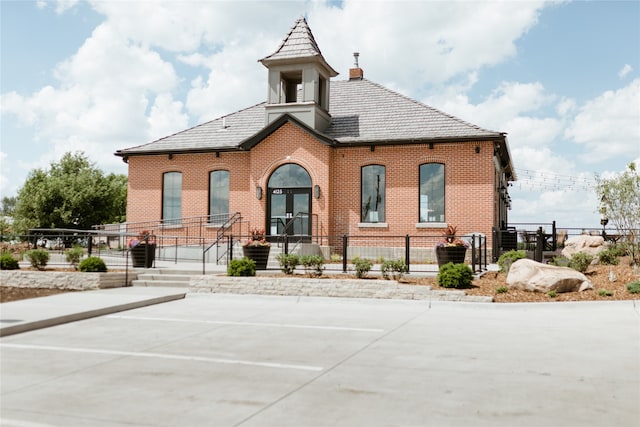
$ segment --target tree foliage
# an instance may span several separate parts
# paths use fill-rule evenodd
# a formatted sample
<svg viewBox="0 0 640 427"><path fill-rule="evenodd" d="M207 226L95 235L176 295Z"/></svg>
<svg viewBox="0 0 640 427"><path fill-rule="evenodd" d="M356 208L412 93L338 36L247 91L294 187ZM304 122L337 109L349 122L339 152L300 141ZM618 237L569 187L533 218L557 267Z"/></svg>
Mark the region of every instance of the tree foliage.
<svg viewBox="0 0 640 427"><path fill-rule="evenodd" d="M0 211L1 214L7 216L13 216L13 215L15 208L17 198L15 197L10 197L4 196L6 197L2 197Z"/></svg>
<svg viewBox="0 0 640 427"><path fill-rule="evenodd" d="M601 202L599 211L603 218L607 218L614 226L617 230L619 234L626 236L626 241L631 244L632 255L637 263L638 259L637 249L640 225L640 175L637 170L635 163L631 162L623 173L615 177L608 179L597 177L597 181L596 190Z"/></svg>
<svg viewBox="0 0 640 427"><path fill-rule="evenodd" d="M126 207L127 177L121 174L111 174L105 175L81 153L66 153L58 163L51 163L49 170L35 169L30 172L23 187L19 190L14 214L16 230L24 232L30 228L66 228L89 229L92 225L125 221Z"/></svg>

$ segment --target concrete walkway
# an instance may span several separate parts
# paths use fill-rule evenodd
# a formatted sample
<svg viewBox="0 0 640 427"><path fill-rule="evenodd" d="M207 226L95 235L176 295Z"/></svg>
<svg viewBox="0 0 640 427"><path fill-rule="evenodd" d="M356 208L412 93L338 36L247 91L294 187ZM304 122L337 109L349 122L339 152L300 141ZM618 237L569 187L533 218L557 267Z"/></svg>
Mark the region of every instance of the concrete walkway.
<svg viewBox="0 0 640 427"><path fill-rule="evenodd" d="M28 299L0 304L0 337L48 327L146 306L184 298L187 291L183 288L156 288L126 287L92 291L72 292L45 297Z"/></svg>

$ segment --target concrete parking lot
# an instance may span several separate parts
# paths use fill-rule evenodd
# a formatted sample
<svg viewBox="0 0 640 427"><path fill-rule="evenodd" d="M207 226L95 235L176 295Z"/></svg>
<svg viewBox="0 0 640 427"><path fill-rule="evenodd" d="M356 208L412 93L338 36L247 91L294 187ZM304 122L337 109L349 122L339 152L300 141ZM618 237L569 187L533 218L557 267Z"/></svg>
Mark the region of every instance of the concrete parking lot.
<svg viewBox="0 0 640 427"><path fill-rule="evenodd" d="M640 308L631 301L599 303L490 304L328 298L204 295L189 294L183 299L0 338L1 374L1 426L570 426L640 426Z"/></svg>

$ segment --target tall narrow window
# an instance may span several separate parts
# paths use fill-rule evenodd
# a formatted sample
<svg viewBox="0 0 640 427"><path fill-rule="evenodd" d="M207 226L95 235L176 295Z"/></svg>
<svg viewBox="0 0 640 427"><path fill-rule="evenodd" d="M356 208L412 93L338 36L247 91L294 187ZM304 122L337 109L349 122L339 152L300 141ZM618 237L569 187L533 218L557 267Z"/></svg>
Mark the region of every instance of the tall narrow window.
<svg viewBox="0 0 640 427"><path fill-rule="evenodd" d="M364 166L361 171L361 222L385 222L385 191L386 187L385 180L385 167L380 165Z"/></svg>
<svg viewBox="0 0 640 427"><path fill-rule="evenodd" d="M228 220L229 208L229 172L224 170L219 170L210 172L209 191L209 222L214 224L219 223L223 223Z"/></svg>
<svg viewBox="0 0 640 427"><path fill-rule="evenodd" d="M445 222L445 172L444 164L436 163L420 164L420 184L419 217L419 222Z"/></svg>
<svg viewBox="0 0 640 427"><path fill-rule="evenodd" d="M181 203L182 181L182 173L178 172L168 172L163 175L162 211L162 219L164 224L173 225L179 225L181 216Z"/></svg>

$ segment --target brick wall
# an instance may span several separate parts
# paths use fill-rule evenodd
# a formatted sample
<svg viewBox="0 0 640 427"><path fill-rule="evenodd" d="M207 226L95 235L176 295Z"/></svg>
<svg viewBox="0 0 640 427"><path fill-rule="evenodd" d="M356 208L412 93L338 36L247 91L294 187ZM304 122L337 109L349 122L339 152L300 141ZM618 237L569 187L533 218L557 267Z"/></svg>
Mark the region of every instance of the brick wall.
<svg viewBox="0 0 640 427"><path fill-rule="evenodd" d="M266 227L267 185L270 175L280 166L287 163L295 163L305 168L311 177L312 185L320 185L321 195L319 199L312 198L312 212L317 215L320 233L326 235L357 234L382 235L438 235L443 229L415 227L419 220L419 165L430 162L445 163L445 222L458 226L459 234L478 232L486 234L491 245L491 229L496 218L495 171L493 160L493 147L491 142L475 142L435 144L432 150L427 144L378 146L372 151L367 147L333 148L319 141L295 124L287 123L247 152L229 153L182 154L143 156L129 157L129 187L127 213L127 222L154 221L160 219L162 202L161 191L163 173L171 171L183 172L182 217L208 215L208 183L210 171L223 169L230 171L230 212L239 211L252 227ZM360 180L361 166L377 164L386 166L386 228L360 227ZM256 199L256 185L263 188L262 200ZM480 147L480 153L475 152L475 146Z"/></svg>

